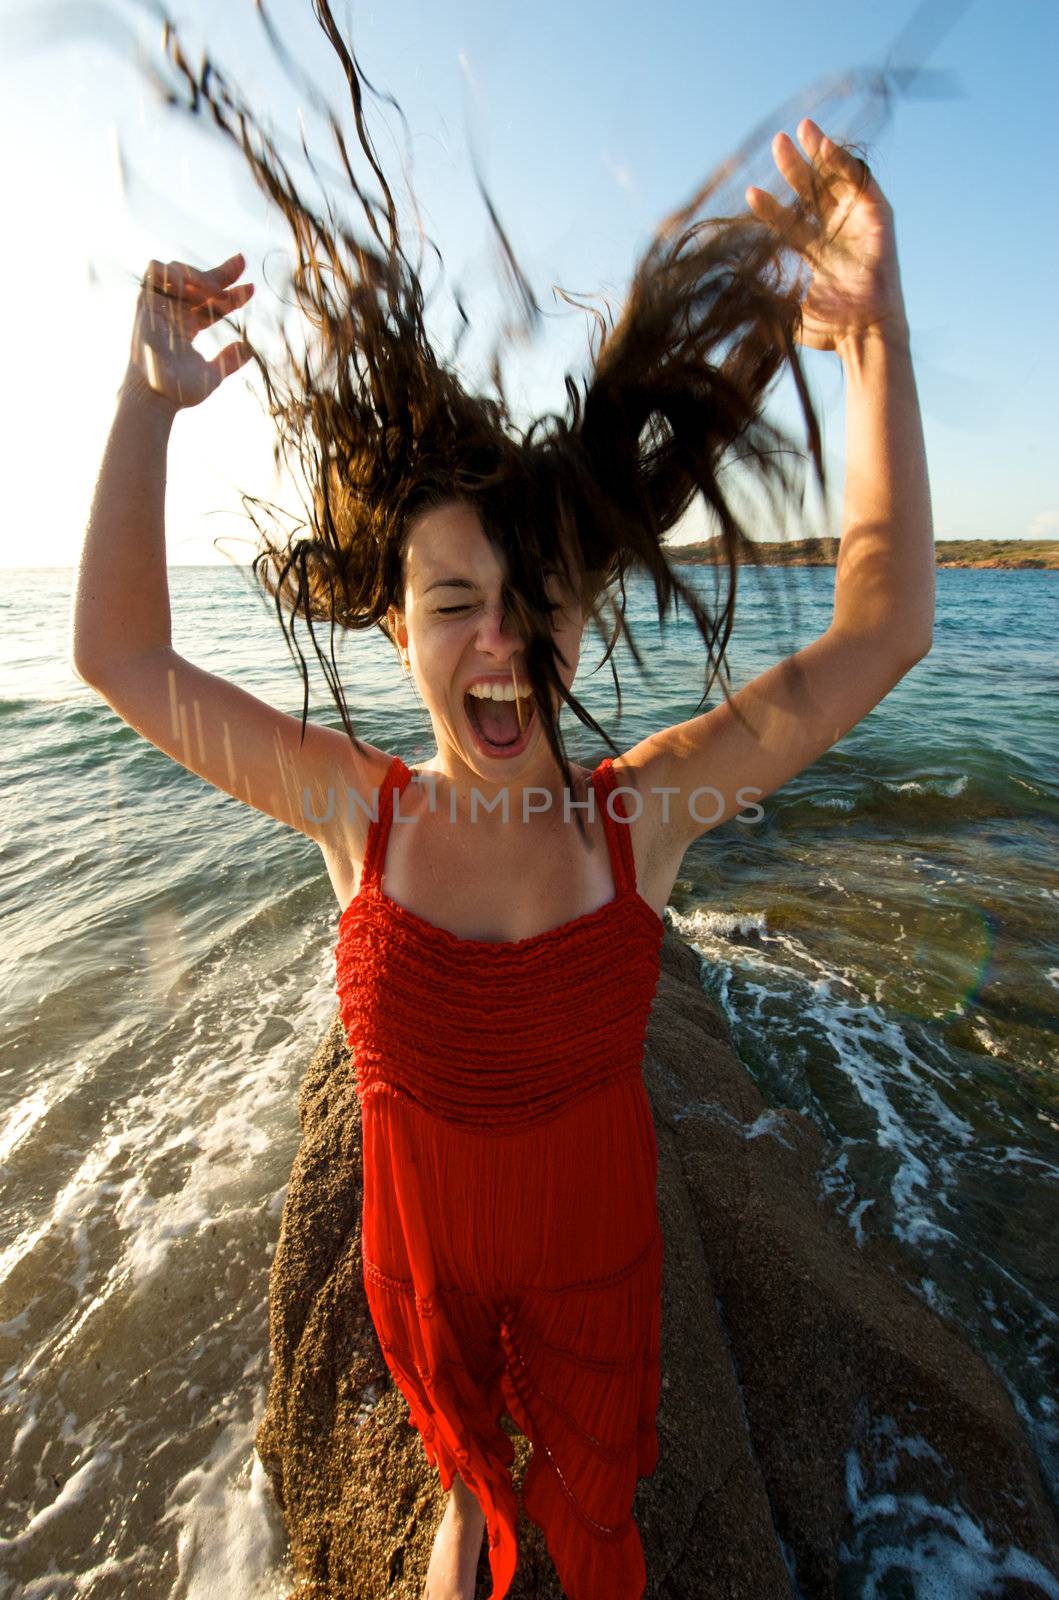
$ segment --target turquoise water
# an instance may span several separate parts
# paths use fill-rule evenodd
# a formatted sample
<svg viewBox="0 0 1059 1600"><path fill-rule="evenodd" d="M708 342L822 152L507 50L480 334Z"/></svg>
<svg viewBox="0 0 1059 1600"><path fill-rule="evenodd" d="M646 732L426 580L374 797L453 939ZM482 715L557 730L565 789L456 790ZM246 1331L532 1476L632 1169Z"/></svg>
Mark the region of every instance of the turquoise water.
<svg viewBox="0 0 1059 1600"><path fill-rule="evenodd" d="M153 1594L218 1584L241 1596L284 1594L281 1527L252 1444L268 1384L267 1276L297 1137L296 1085L334 1010L332 953L339 907L314 844L204 784L138 737L68 667L72 571L0 572L0 657L5 772L0 814L2 1185L0 1368L4 1372L2 1596L37 1579L40 1593ZM853 732L763 805L761 822L728 821L689 849L666 916L701 953L703 987L729 1016L741 1055L770 1100L811 1116L828 1142L819 1195L857 1242L883 1234L900 1244L908 1286L961 1328L1008 1388L1054 1498L1059 1494L1055 1250L1059 1164L1059 933L1056 574L940 571L934 649ZM272 615L236 569L171 569L175 648L297 716L302 688ZM702 642L686 617L659 631L650 589L634 584L631 609L649 677L619 650L624 706L620 723L598 643L588 642L575 689L620 748L694 713L704 680ZM846 1553L851 1594L981 1594L962 1573L971 1533L936 1507L861 1516L857 1549ZM834 571L743 572L731 665L735 687L817 635L830 619ZM413 764L433 753L428 721L381 635L344 640L338 658L358 732ZM886 1562L929 1527L934 1535L912 1588L886 1589ZM591 766L606 752L566 713L570 756ZM976 1558L983 1584L1007 1557L997 1550ZM798 605L788 614L767 602L787 584ZM336 724L318 675L311 705ZM714 574L684 569L710 595Z"/></svg>

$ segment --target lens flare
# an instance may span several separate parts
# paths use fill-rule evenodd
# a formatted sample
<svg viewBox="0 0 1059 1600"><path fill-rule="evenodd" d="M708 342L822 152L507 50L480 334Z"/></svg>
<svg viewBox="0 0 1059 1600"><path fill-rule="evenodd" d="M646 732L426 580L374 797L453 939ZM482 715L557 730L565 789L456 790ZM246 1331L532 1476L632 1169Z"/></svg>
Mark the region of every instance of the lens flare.
<svg viewBox="0 0 1059 1600"><path fill-rule="evenodd" d="M920 906L910 924L905 926L893 968L880 985L880 996L888 1010L922 1021L948 1021L961 1015L975 1002L984 984L991 963L996 935L991 917L974 903L951 901Z"/></svg>

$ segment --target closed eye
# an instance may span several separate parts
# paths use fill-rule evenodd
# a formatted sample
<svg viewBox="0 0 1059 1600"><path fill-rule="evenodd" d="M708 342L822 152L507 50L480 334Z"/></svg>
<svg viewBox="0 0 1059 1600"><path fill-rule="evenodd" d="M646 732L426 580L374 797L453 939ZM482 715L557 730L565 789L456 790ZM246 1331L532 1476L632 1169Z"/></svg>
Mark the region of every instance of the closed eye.
<svg viewBox="0 0 1059 1600"><path fill-rule="evenodd" d="M437 608L437 614L442 615L446 615L457 614L471 608L465 605L441 608ZM545 608L550 614L564 609L563 605L559 603L545 601Z"/></svg>

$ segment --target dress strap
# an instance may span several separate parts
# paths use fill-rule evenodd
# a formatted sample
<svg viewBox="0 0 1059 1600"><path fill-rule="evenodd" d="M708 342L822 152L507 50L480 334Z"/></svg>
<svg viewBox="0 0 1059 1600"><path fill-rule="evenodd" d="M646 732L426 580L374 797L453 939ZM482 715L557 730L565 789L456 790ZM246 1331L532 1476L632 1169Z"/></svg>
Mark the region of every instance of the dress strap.
<svg viewBox="0 0 1059 1600"><path fill-rule="evenodd" d="M360 883L361 890L370 885L378 886L381 880L384 861L395 807L397 803L395 796L403 791L412 774L399 756L395 755L390 762L378 791L378 796L369 825Z"/></svg>
<svg viewBox="0 0 1059 1600"><path fill-rule="evenodd" d="M616 892L636 890L635 864L629 822L616 819L628 817L626 794L615 794L618 784L610 756L603 758L591 776L600 806L610 857Z"/></svg>

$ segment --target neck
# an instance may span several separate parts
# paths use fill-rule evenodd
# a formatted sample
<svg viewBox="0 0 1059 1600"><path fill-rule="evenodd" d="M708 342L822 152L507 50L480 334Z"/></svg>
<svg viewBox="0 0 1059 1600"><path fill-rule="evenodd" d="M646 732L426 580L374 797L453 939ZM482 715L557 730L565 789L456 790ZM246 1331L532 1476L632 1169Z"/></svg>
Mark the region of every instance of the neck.
<svg viewBox="0 0 1059 1600"><path fill-rule="evenodd" d="M501 798L506 790L508 819L522 821L525 801L527 821L562 820L564 789L562 774L550 750L545 746L530 764L511 762L512 772L484 775L471 768L461 754L443 745L431 759L415 769L423 777L420 786L429 798L432 778L436 810L447 817L455 813L461 818L470 816L472 797L477 796L476 818L479 825L504 822L500 804L493 811L486 811L483 806ZM571 761L573 787L571 799L583 799L588 777Z"/></svg>

